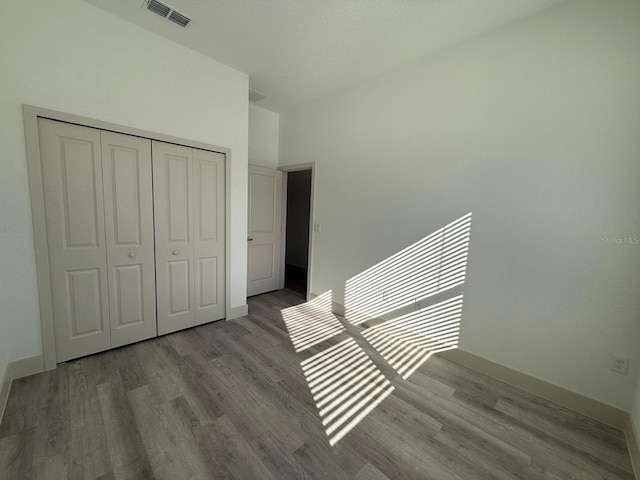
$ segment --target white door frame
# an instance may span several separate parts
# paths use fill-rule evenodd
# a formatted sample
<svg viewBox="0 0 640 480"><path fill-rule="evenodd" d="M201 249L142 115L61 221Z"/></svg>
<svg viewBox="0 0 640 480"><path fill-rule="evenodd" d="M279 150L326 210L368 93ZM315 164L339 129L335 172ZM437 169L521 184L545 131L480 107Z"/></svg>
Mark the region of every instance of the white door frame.
<svg viewBox="0 0 640 480"><path fill-rule="evenodd" d="M38 124L38 117L89 127L171 143L225 154L225 198L226 202L225 223L225 280L226 318L230 318L230 294L231 286L230 277L231 267L230 262L231 178L231 149L172 136L75 115L23 104L23 118L25 134L27 163L28 167L36 260L37 286L38 286L44 370L56 369L56 355L48 248L45 219L44 199Z"/></svg>
<svg viewBox="0 0 640 480"><path fill-rule="evenodd" d="M314 295L312 292L312 275L313 253L314 222L315 204L314 200L315 196L315 170L316 166L315 162L301 164L289 165L278 167L278 169L286 173L291 172L305 170L311 170L310 208L309 225L309 234L307 280L307 290L306 301L311 300ZM286 238L286 215L287 177L286 174L283 183L283 196L284 200L283 221L283 238ZM285 253L284 255L286 241L283 241L282 267L284 272Z"/></svg>

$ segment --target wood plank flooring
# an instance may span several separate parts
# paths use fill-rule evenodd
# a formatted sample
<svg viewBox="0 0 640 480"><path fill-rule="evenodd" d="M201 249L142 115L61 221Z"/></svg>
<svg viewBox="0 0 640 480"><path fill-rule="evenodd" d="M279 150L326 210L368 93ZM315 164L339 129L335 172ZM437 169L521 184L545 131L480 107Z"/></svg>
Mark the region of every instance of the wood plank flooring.
<svg viewBox="0 0 640 480"><path fill-rule="evenodd" d="M232 480L339 479L374 480L435 479L633 480L633 473L623 434L618 430L434 356L404 381L352 328L299 354L294 351L279 310L303 302L297 295L285 290L250 298L248 316L234 321L210 324L62 364L55 370L14 381L0 431L0 479L148 479L228 479ZM352 337L395 389L360 421L332 448L313 395L300 363ZM342 383L331 387L338 399ZM326 382L326 375L316 376Z"/></svg>

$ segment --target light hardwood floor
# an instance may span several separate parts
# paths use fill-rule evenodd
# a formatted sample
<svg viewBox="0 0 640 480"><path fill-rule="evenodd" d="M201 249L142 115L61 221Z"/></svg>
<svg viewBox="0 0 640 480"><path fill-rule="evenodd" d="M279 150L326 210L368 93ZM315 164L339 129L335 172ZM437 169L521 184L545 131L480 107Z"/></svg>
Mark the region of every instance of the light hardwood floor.
<svg viewBox="0 0 640 480"><path fill-rule="evenodd" d="M287 290L250 298L249 317L206 325L59 365L58 369L15 381L0 429L0 479L116 478L203 479L354 479L358 480L461 479L630 480L634 478L623 434L618 430L434 356L404 381L352 329L300 353L295 352L279 310L303 301ZM300 362L352 337L395 389L332 448Z"/></svg>

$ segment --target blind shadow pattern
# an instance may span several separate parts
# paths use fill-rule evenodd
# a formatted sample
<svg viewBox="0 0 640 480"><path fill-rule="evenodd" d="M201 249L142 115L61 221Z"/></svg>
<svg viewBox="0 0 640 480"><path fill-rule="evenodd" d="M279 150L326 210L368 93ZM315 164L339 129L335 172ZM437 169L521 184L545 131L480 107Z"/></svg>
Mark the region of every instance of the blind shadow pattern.
<svg viewBox="0 0 640 480"><path fill-rule="evenodd" d="M347 339L313 356L301 363L302 369L310 389L331 446L335 445L341 439L395 389L352 337Z"/></svg>
<svg viewBox="0 0 640 480"><path fill-rule="evenodd" d="M357 325L363 323L372 318L376 318L417 301L442 292L462 284L465 280L470 235L471 213L469 213L348 280L345 289L345 317L351 323Z"/></svg>
<svg viewBox="0 0 640 480"><path fill-rule="evenodd" d="M434 353L457 348L461 325L463 294L452 289L465 282L470 235L471 212L350 279L345 283L345 318L350 324L359 325L373 318L392 317L380 324L365 329L360 333L403 379L407 379ZM333 446L389 395L395 388L353 338L349 337L301 362L301 366L331 446ZM282 315L296 352L301 352L345 331L344 324L332 312L332 292L328 291L310 302L281 310Z"/></svg>
<svg viewBox="0 0 640 480"><path fill-rule="evenodd" d="M429 358L432 354L457 348L460 329L460 324L462 312L463 294L420 310L402 316L365 330L362 335L405 380Z"/></svg>
<svg viewBox="0 0 640 480"><path fill-rule="evenodd" d="M296 352L301 352L330 338L335 335L344 331L345 329L332 311L332 291L330 290L308 302L281 310L281 313L293 345Z"/></svg>

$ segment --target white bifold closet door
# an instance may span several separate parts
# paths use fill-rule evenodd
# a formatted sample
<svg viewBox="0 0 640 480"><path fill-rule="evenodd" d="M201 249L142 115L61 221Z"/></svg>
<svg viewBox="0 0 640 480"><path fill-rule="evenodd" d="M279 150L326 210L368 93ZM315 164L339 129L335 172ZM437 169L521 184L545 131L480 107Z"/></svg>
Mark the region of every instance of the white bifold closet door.
<svg viewBox="0 0 640 480"><path fill-rule="evenodd" d="M151 171L151 152L149 140L39 118L40 147L43 182L57 362L63 361L156 336Z"/></svg>
<svg viewBox="0 0 640 480"><path fill-rule="evenodd" d="M224 318L225 312L224 286L225 282L225 158L223 154L155 141L152 141L156 259L157 314L158 333L163 334Z"/></svg>
<svg viewBox="0 0 640 480"><path fill-rule="evenodd" d="M101 136L105 214L111 336L111 347L113 348L156 336L157 332L155 304L155 269L151 151L151 142L147 139L102 131Z"/></svg>

